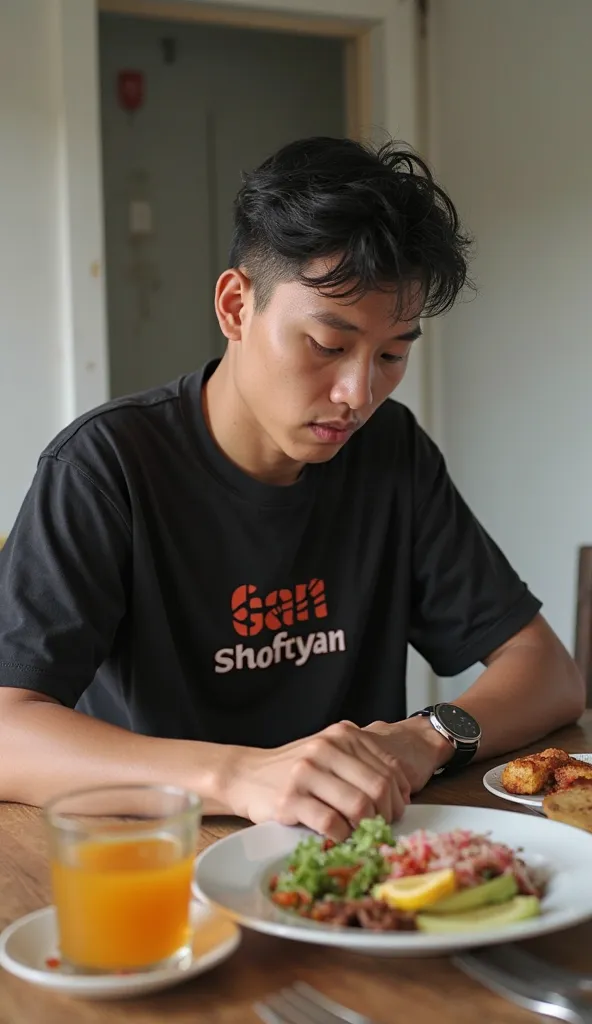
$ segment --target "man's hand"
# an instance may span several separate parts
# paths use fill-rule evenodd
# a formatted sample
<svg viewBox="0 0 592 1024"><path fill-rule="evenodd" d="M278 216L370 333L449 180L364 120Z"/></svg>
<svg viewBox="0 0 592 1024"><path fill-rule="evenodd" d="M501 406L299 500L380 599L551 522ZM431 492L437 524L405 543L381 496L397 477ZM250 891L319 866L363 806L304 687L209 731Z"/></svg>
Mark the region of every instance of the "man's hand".
<svg viewBox="0 0 592 1024"><path fill-rule="evenodd" d="M287 825L303 824L336 840L345 839L362 818L382 814L388 822L398 819L409 801L412 784L399 757L390 753L382 737L348 722L340 722L315 735L272 750L240 748L226 787L225 801L233 813L256 822L274 820Z"/></svg>
<svg viewBox="0 0 592 1024"><path fill-rule="evenodd" d="M420 791L428 782L436 770L443 766L453 756L454 750L451 744L437 732L426 718L414 717L397 723L375 722L366 727L364 731L374 736L380 747L395 763L409 783L412 793Z"/></svg>

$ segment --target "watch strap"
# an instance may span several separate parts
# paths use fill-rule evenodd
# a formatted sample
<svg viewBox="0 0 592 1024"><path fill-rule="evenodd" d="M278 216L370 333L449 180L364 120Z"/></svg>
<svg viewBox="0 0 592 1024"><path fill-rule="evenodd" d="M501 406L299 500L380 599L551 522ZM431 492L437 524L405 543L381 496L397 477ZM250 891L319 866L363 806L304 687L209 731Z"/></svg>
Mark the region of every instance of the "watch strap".
<svg viewBox="0 0 592 1024"><path fill-rule="evenodd" d="M467 744L457 745L454 750L453 756L450 760L437 774L446 771L460 769L465 767L473 760L479 745L475 742Z"/></svg>

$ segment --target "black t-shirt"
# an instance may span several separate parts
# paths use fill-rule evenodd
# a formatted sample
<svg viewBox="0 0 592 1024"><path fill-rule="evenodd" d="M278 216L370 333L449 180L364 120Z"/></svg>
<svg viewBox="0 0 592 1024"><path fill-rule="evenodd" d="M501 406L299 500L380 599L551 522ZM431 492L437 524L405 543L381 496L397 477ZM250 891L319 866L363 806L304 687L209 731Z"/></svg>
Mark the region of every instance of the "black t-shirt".
<svg viewBox="0 0 592 1024"><path fill-rule="evenodd" d="M170 385L110 403L76 420L43 453L33 482L0 558L0 684L42 692L65 704L144 734L273 747L347 718L362 725L376 719L397 721L406 715L405 685L407 646L410 641L440 675L455 675L486 656L534 618L540 606L463 502L449 478L442 455L405 407L389 399L329 463L307 466L293 486L274 487L249 478L221 454L204 423L201 400L203 380L216 366L211 365Z"/></svg>

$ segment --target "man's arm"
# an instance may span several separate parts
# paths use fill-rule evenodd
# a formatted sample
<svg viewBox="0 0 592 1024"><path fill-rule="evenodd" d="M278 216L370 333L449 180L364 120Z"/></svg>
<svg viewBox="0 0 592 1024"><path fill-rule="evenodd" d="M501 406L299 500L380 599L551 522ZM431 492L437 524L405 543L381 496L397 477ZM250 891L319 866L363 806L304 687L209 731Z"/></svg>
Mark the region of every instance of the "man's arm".
<svg viewBox="0 0 592 1024"><path fill-rule="evenodd" d="M440 450L417 425L414 437L414 471L415 491L411 605L409 641L441 677L455 677L475 664L485 664L485 672L454 702L475 716L483 730L479 756L480 760L516 749L576 720L585 708L584 685L575 663L540 613L541 602L533 595L455 488ZM428 719L419 717L390 726L390 741L383 740L387 750L397 748L409 773L414 790L423 787L434 771L451 758L451 745L433 729ZM368 729L385 731L385 724L374 723Z"/></svg>
<svg viewBox="0 0 592 1024"><path fill-rule="evenodd" d="M586 692L584 680L574 661L542 615L538 614L533 621L483 660L487 669L456 702L472 714L480 722L483 732L478 758L483 759L508 752L538 740L553 731L576 721L585 709Z"/></svg>
<svg viewBox="0 0 592 1024"><path fill-rule="evenodd" d="M65 707L51 697L19 688L3 687L0 691L0 801L19 802L38 806L60 793L91 786L142 783L173 784L199 792L203 799L205 813L227 813L229 809L224 802L225 783L230 771L229 756L232 748L196 741L155 738L136 734Z"/></svg>
<svg viewBox="0 0 592 1024"><path fill-rule="evenodd" d="M345 838L362 818L381 813L389 822L401 816L410 795L410 786L397 761L382 750L377 739L351 723L338 723L317 734L271 750L265 750L185 740L155 738L137 735L64 707L52 698L18 688L0 688L0 800L40 805L59 793L100 785L145 783L178 785L201 794L205 814L228 813L258 821L276 820L288 825L302 824L338 840Z"/></svg>
<svg viewBox="0 0 592 1024"><path fill-rule="evenodd" d="M471 687L454 702L472 714L479 722L483 735L477 759L481 760L525 746L566 725L575 722L585 709L585 685L577 666L544 618L538 613L534 620L484 659L486 669ZM451 745L436 732L426 718L417 717L391 725L375 723L367 729L382 736L383 743L390 753L400 758L402 768L415 791L423 787L435 771L446 763L452 755Z"/></svg>

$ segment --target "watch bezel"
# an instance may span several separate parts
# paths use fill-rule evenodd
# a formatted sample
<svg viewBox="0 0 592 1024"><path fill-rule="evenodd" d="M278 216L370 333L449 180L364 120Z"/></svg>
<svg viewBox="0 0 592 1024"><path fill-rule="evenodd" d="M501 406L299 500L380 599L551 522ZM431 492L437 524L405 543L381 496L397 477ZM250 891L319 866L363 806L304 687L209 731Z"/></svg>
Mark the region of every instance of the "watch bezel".
<svg viewBox="0 0 592 1024"><path fill-rule="evenodd" d="M431 708L431 713L441 728L450 736L454 743L464 747L469 747L478 746L482 736L482 732L478 722L471 713L450 702L438 702ZM449 707L456 708L473 721L478 730L477 735L469 738L460 734L453 729L442 719L440 711L441 707Z"/></svg>

